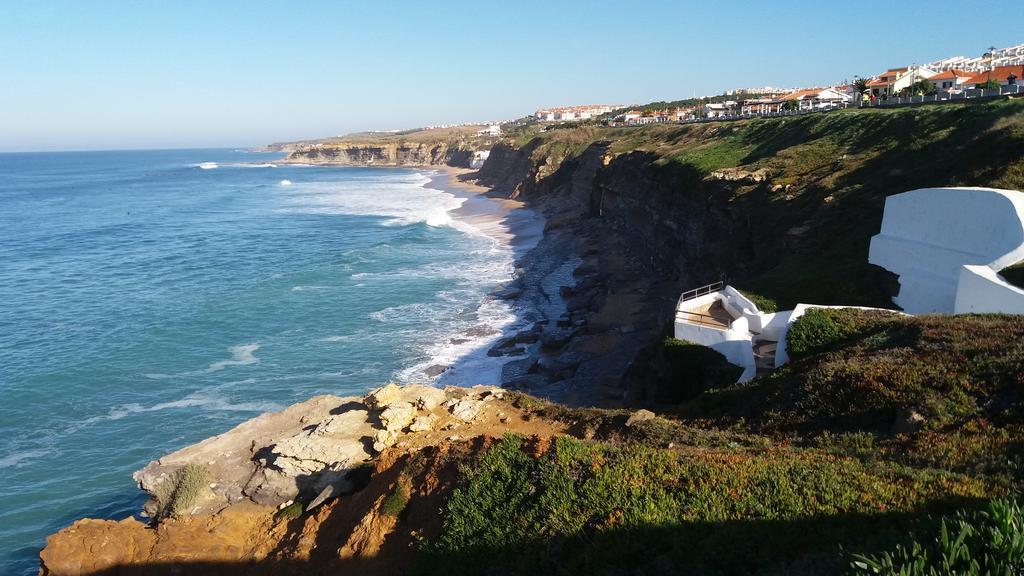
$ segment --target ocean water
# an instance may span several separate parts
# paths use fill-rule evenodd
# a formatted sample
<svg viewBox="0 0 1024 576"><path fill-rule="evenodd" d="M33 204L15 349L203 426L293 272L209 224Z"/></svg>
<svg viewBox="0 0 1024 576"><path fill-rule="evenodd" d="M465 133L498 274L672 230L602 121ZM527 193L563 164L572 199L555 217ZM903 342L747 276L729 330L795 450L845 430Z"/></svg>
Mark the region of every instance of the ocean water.
<svg viewBox="0 0 1024 576"><path fill-rule="evenodd" d="M273 164L278 155L226 150L0 154L0 574L35 574L44 537L80 517L124 518L137 511L143 499L129 476L153 458L223 431L244 420L321 393L360 394L387 381L427 381L430 366L453 364L460 383L494 382L497 367L479 352L516 318L510 308L486 295L513 274L512 250L451 216L463 199L428 186L430 174L424 170L305 167Z"/></svg>

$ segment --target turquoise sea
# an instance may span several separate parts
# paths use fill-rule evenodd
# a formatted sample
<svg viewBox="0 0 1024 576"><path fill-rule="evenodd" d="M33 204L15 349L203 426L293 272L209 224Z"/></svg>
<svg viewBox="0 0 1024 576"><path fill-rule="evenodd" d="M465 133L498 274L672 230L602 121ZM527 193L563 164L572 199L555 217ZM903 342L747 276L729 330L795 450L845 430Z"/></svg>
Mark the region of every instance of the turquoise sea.
<svg viewBox="0 0 1024 576"><path fill-rule="evenodd" d="M226 430L244 420L321 393L360 394L387 381L428 381L434 365L454 365L461 383L489 382L496 368L479 351L516 318L509 307L486 296L513 273L512 250L451 216L463 199L430 186L429 170L306 167L273 164L281 155L230 150L0 154L0 574L35 574L44 537L81 517L124 518L137 511L143 500L130 474L162 454Z"/></svg>

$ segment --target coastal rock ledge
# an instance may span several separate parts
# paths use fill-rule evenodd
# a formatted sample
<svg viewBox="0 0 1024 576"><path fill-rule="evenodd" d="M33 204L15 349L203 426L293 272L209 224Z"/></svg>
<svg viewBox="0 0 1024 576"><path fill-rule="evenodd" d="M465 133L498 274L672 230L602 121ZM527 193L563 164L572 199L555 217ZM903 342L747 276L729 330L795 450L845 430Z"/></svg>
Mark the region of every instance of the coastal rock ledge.
<svg viewBox="0 0 1024 576"><path fill-rule="evenodd" d="M151 521L83 519L49 537L40 555L40 575L131 574L253 574L310 573L342 562L348 568L361 559L374 559L365 569L393 569L378 550L397 524L394 517L380 511L384 498L393 492L409 458L440 463L451 462L449 452L478 448L507 433L552 435L562 432L560 424L531 418L505 398L503 389L490 387L456 388L389 384L363 397L318 396L278 412L261 414L229 431L157 459L132 476L150 497L142 513Z"/></svg>

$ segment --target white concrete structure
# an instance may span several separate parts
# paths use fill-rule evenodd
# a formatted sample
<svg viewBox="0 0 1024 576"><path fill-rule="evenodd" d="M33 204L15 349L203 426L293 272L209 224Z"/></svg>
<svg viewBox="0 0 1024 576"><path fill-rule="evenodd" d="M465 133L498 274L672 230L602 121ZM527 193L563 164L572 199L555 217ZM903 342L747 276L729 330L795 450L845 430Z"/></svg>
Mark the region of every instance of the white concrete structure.
<svg viewBox="0 0 1024 576"><path fill-rule="evenodd" d="M886 199L881 232L871 239L869 261L899 275L900 290L893 302L909 313L1024 312L1024 292L1010 285L996 273L1000 270L1024 260L1024 193L986 188L929 188L894 195Z"/></svg>
<svg viewBox="0 0 1024 576"><path fill-rule="evenodd" d="M472 158L470 162L470 167L476 169L481 168L489 156L490 152L489 150L485 150L481 151L475 151Z"/></svg>
<svg viewBox="0 0 1024 576"><path fill-rule="evenodd" d="M808 310L814 308L856 308L864 310L883 310L870 308L842 306L824 306L808 304L799 304L792 310L769 313L760 311L754 303L733 287L717 283L683 293L677 304L674 331L675 338L709 347L719 352L731 363L744 369L738 381L743 382L753 378L761 371L766 371L781 366L789 361L786 338L793 323Z"/></svg>
<svg viewBox="0 0 1024 576"><path fill-rule="evenodd" d="M683 293L677 304L673 337L709 347L723 354L728 361L745 369L738 381L746 381L756 376L759 367L772 368L777 366L775 354L776 343L783 339L788 328L790 312L769 313L761 312L755 304L733 287L717 283Z"/></svg>

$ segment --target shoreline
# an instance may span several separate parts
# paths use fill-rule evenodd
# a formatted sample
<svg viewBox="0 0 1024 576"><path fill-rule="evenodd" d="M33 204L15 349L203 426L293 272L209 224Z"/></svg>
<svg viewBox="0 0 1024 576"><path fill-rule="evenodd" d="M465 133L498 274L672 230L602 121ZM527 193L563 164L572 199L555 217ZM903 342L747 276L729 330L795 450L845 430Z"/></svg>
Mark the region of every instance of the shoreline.
<svg viewBox="0 0 1024 576"><path fill-rule="evenodd" d="M531 207L526 202L493 196L490 188L459 178L475 170L446 166L431 167L430 180L423 187L450 194L461 200L462 205L448 212L452 220L472 228L472 233L483 235L496 242L498 250L510 250L510 273L507 281L498 284L486 295L477 310L509 315L510 320L500 325L480 325L466 333L452 334L448 341L437 342L441 353L433 357L438 362L422 370L436 386L470 387L477 385L506 385L506 364L512 359L493 352L494 347L524 329L530 329L539 318L545 316L540 302L522 297L524 291L519 286L531 282L532 263L537 259L532 252L544 238L546 221L542 212ZM450 362L442 361L450 357Z"/></svg>

